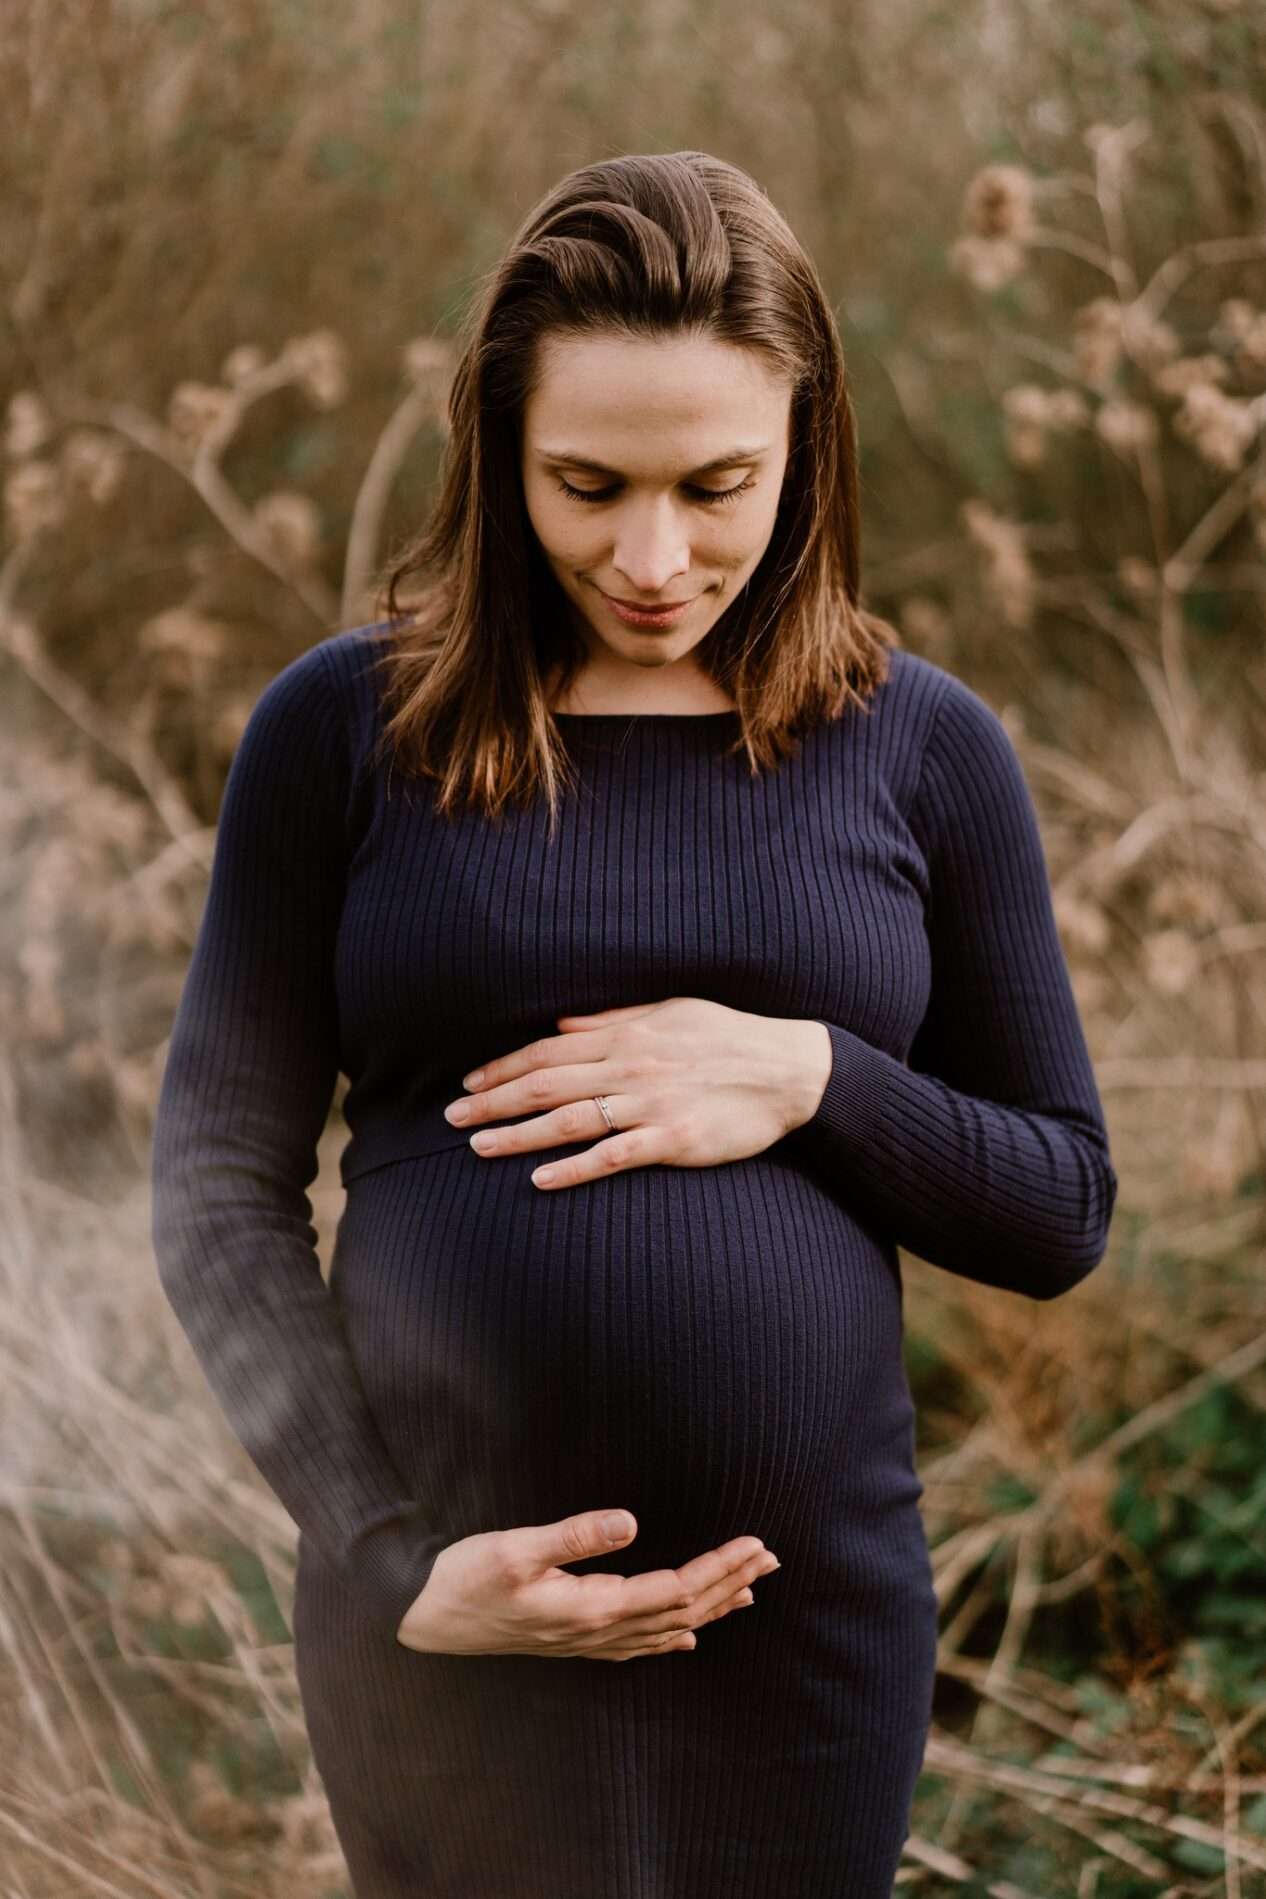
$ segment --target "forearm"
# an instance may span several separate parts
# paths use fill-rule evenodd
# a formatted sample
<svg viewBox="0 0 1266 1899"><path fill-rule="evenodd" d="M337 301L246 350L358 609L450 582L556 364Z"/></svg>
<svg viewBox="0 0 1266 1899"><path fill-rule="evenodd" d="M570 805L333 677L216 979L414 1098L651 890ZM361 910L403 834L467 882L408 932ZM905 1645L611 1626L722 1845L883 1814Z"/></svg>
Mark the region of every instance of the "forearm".
<svg viewBox="0 0 1266 1899"><path fill-rule="evenodd" d="M1041 1299L1055 1297L1083 1279L1103 1257L1118 1183L1095 1114L1073 1107L1041 1112L973 1097L912 1069L838 1025L816 1020L788 1026L788 1099L799 1103L789 1127L837 1192L906 1249L931 1263L974 1280Z"/></svg>
<svg viewBox="0 0 1266 1899"><path fill-rule="evenodd" d="M185 1090L173 1084L166 1094L155 1137L153 1239L162 1286L232 1431L292 1518L374 1617L392 1629L424 1585L443 1541L424 1519L387 1452L365 1397L335 1298L321 1276L304 1194L287 1179L277 1155L252 1142L241 1125L231 1134L202 1120Z"/></svg>

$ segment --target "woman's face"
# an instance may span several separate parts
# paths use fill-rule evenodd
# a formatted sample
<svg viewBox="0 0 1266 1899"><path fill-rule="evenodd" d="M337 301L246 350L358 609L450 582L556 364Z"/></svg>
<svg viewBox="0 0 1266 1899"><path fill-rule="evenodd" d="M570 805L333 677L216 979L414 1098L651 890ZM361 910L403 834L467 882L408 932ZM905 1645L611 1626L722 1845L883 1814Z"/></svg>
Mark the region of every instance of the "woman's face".
<svg viewBox="0 0 1266 1899"><path fill-rule="evenodd" d="M728 343L699 338L632 339L610 335L546 338L541 347L541 379L524 407L520 449L526 507L546 560L569 601L593 669L611 686L639 671L682 665L682 671L698 671L688 657L751 577L772 536L789 449L792 384L775 376L757 354ZM605 596L648 607L690 602L675 621L657 626L628 624Z"/></svg>

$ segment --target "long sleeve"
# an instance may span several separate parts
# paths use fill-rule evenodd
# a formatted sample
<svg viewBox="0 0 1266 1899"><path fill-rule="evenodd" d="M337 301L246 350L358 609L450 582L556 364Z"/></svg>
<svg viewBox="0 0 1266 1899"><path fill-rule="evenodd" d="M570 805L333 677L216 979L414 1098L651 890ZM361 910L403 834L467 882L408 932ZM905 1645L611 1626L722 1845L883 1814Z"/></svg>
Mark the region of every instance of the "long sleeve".
<svg viewBox="0 0 1266 1899"><path fill-rule="evenodd" d="M395 1632L446 1541L422 1522L369 1411L334 1296L322 1278L308 1193L340 1066L334 952L347 868L347 818L351 770L347 735L331 676L318 648L290 663L265 689L246 724L225 785L207 901L173 1027L157 1111L152 1150L152 1237L162 1287L234 1432L291 1517L380 1623Z"/></svg>
<svg viewBox="0 0 1266 1899"><path fill-rule="evenodd" d="M924 752L909 822L929 869L930 889L927 923L932 975L929 1004L905 1064L836 1023L827 1022L834 1062L821 1102L805 1127L810 1145L855 1205L912 1254L961 1276L1046 1301L1083 1280L1103 1257L1117 1190L1101 1105L1054 916L1048 871L1035 810L1017 754L1000 719L975 693L950 674Z"/></svg>

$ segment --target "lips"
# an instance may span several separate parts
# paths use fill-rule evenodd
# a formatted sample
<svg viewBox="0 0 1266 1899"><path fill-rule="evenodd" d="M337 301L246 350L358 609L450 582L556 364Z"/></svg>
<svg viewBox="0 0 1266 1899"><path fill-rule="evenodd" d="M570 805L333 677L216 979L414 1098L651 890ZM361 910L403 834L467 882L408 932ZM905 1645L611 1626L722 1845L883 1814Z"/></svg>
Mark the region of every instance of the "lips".
<svg viewBox="0 0 1266 1899"><path fill-rule="evenodd" d="M605 597L614 604L622 606L631 611L655 614L665 612L690 604L693 597L680 601L639 602L603 593Z"/></svg>
<svg viewBox="0 0 1266 1899"><path fill-rule="evenodd" d="M599 590L614 614L627 626L647 630L664 630L675 626L681 622L694 600L677 601L652 609L631 605L619 598L607 595L603 590Z"/></svg>

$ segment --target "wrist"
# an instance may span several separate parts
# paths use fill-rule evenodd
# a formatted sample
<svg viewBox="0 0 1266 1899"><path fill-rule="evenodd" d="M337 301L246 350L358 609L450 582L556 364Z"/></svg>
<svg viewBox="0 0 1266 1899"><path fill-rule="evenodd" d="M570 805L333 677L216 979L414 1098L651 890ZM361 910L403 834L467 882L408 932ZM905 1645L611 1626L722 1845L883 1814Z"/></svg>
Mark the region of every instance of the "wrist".
<svg viewBox="0 0 1266 1899"><path fill-rule="evenodd" d="M812 1119L822 1101L832 1072L834 1053L829 1031L821 1020L799 1019L779 1023L788 1064L786 1103L786 1132L791 1131Z"/></svg>

